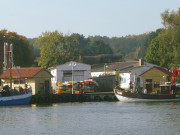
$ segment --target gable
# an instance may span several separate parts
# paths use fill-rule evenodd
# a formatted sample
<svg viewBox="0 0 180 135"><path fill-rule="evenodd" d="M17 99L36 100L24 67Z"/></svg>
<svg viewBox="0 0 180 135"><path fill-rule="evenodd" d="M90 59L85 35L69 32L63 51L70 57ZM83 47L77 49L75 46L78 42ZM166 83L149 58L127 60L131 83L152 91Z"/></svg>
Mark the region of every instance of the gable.
<svg viewBox="0 0 180 135"><path fill-rule="evenodd" d="M41 70L41 71L37 73L34 77L39 78L51 78L52 77L51 73L44 69Z"/></svg>
<svg viewBox="0 0 180 135"><path fill-rule="evenodd" d="M76 62L72 62L76 64L75 65L73 68L75 70L87 70L85 71L90 70L91 70L91 66L87 64L80 63ZM69 63L66 63L62 65L57 66L56 69L59 70L65 70L63 71L68 70L72 70L71 62L67 62Z"/></svg>
<svg viewBox="0 0 180 135"><path fill-rule="evenodd" d="M166 70L161 67L154 67L152 68L151 68L140 75L142 77L146 77L144 76L148 77L148 76L150 77L163 76L161 77L166 76L171 76L171 73L170 72Z"/></svg>

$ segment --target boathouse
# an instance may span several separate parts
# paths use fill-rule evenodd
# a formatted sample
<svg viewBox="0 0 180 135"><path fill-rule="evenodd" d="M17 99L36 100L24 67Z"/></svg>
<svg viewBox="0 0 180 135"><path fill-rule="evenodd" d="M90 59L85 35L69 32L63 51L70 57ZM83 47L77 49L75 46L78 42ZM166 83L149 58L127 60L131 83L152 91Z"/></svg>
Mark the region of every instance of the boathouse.
<svg viewBox="0 0 180 135"><path fill-rule="evenodd" d="M18 90L20 87L25 88L27 86L32 88L32 93L33 95L40 94L48 94L52 92L51 89L51 79L52 75L46 69L39 67L31 67L29 68L13 68L11 69L12 75L12 88L14 88ZM2 87L6 85L9 85L10 87L10 69L7 70L7 71L3 73L0 77L2 81L1 83Z"/></svg>
<svg viewBox="0 0 180 135"><path fill-rule="evenodd" d="M68 62L64 64L56 66L57 67L50 68L50 71L53 76L51 80L52 80L52 87L54 90L56 86L56 82L62 82L73 81L71 80L76 81L81 81L88 80L91 76L90 77L91 69L91 65L70 61L72 62ZM72 77L73 75L73 79Z"/></svg>
<svg viewBox="0 0 180 135"><path fill-rule="evenodd" d="M169 82L171 78L172 74L172 73L165 69L166 68L158 67L155 66L151 68L140 75L143 79L143 89L147 89L147 91L148 93L158 91L156 90L160 90L160 85L166 83L164 82Z"/></svg>

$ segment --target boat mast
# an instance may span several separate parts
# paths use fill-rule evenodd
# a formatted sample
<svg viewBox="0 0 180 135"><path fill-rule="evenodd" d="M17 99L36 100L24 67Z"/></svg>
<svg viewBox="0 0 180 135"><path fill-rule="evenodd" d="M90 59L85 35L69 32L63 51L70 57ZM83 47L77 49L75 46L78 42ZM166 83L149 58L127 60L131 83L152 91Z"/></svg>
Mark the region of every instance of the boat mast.
<svg viewBox="0 0 180 135"><path fill-rule="evenodd" d="M10 44L9 51L8 50L9 58L9 62L10 76L10 89L12 89L12 50L13 52L12 48L13 50L12 46L13 48L12 44Z"/></svg>
<svg viewBox="0 0 180 135"><path fill-rule="evenodd" d="M9 62L10 74L10 89L12 89L12 69L11 56L11 51L8 51L9 55Z"/></svg>
<svg viewBox="0 0 180 135"><path fill-rule="evenodd" d="M133 92L137 91L136 90L137 84L137 76L135 72L134 77L134 81L133 88Z"/></svg>

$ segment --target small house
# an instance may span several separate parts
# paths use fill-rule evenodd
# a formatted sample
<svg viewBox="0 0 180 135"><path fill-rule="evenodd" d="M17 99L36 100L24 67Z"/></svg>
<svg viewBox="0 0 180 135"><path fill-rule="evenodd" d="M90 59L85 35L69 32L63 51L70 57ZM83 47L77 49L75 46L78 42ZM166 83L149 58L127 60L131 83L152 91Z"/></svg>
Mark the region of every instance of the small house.
<svg viewBox="0 0 180 135"><path fill-rule="evenodd" d="M172 73L165 69L161 67L157 67L155 66L151 68L140 75L143 79L143 87L145 90L146 88L148 93L158 91L156 90L160 90L160 85L166 83L164 82L169 82L172 75Z"/></svg>
<svg viewBox="0 0 180 135"><path fill-rule="evenodd" d="M99 76L109 71L107 71L108 68L112 70L111 73L114 73L118 71L120 76L121 76L121 80L120 85L121 88L126 89L128 90L132 88L134 83L134 77L136 74L137 82L137 83L139 87L143 87L143 82L142 77L138 76L149 69L155 65L150 63L144 62L143 59L139 59L139 61L133 61L119 62L115 62L106 64L106 63L92 66L92 70L91 74L94 78Z"/></svg>
<svg viewBox="0 0 180 135"><path fill-rule="evenodd" d="M12 88L13 88L17 89L21 87L24 88L27 86L32 88L32 93L33 95L40 94L47 94L51 93L51 79L52 75L48 71L43 68L39 67L31 67L29 68L13 68L11 69L12 79ZM8 70L1 75L0 76L2 85L1 83L1 85L2 87L6 85L9 85L10 87L10 69L8 69Z"/></svg>

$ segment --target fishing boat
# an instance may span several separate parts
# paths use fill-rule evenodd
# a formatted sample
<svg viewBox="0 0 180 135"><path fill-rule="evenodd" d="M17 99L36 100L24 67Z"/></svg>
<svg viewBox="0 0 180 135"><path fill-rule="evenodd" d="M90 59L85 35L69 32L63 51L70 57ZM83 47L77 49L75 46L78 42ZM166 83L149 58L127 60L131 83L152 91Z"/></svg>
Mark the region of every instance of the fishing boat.
<svg viewBox="0 0 180 135"><path fill-rule="evenodd" d="M161 101L180 101L180 93L173 93L173 90L169 89L170 87L170 85L162 85L160 87L161 89L161 93L157 92L158 93L153 92L151 93L147 93L146 88L143 92L128 90L124 90L115 88L114 91L114 93L118 100L124 102L130 102L143 101L147 101L145 102L149 101L151 102L156 101L154 102Z"/></svg>
<svg viewBox="0 0 180 135"><path fill-rule="evenodd" d="M26 91L26 92L22 94L20 94L12 95L14 94L10 95L3 95L4 91L2 93L1 91L0 100L0 106L16 105L22 105L29 104L30 101L32 96L32 90L28 90L30 91Z"/></svg>
<svg viewBox="0 0 180 135"><path fill-rule="evenodd" d="M12 88L12 61L13 63L12 55L13 57L12 53L13 49L12 48L12 43L10 46L10 50L8 51L7 52L9 56L9 67L10 75L9 73L10 81L10 87L7 85L2 88L4 89L0 89L0 106L17 105L22 105L29 104L32 96L32 91L31 87L29 88L27 88L27 84L26 84L24 89L20 87L19 91L15 89Z"/></svg>

